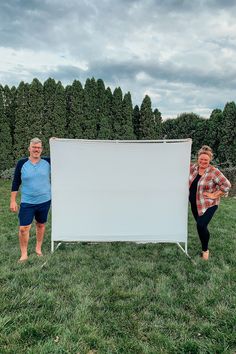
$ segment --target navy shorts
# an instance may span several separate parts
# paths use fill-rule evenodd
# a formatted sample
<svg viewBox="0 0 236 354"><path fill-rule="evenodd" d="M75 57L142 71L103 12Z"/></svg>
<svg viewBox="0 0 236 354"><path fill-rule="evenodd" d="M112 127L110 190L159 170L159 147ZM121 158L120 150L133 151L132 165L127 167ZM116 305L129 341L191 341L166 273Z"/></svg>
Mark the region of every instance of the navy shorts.
<svg viewBox="0 0 236 354"><path fill-rule="evenodd" d="M37 222L42 224L46 223L48 214L50 208L51 202L51 200L48 201L43 203L37 204L21 203L19 212L18 216L19 218L20 226L26 226L32 224L34 217Z"/></svg>

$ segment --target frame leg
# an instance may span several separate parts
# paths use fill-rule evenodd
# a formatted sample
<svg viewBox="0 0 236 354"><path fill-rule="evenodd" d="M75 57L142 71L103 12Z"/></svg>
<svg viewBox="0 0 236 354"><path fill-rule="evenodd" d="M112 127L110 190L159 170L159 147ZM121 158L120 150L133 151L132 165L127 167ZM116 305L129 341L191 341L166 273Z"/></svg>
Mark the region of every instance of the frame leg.
<svg viewBox="0 0 236 354"><path fill-rule="evenodd" d="M179 242L177 242L177 244L181 250L185 253L188 258L190 259L192 258L188 255L187 250L187 243L185 243L185 249L181 246Z"/></svg>
<svg viewBox="0 0 236 354"><path fill-rule="evenodd" d="M55 252L54 251L54 242L55 241L51 240L51 253Z"/></svg>

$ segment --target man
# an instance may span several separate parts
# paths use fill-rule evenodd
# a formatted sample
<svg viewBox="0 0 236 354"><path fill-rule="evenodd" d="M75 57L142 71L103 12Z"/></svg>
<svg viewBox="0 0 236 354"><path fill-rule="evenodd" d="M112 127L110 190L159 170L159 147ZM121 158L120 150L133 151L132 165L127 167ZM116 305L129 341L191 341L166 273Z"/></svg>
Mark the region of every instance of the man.
<svg viewBox="0 0 236 354"><path fill-rule="evenodd" d="M16 166L12 187L11 195L10 208L12 212L18 212L18 206L16 201L16 197L21 184L21 202L18 216L19 218L19 240L21 255L19 262L25 262L28 258L28 247L29 235L33 219L35 218L36 222L36 246L35 251L38 256L42 256L42 249L41 251L45 230L45 225L50 207L51 201L50 167L50 158L41 158L42 148L42 141L37 138L33 138L30 142L29 149L29 157L19 160Z"/></svg>

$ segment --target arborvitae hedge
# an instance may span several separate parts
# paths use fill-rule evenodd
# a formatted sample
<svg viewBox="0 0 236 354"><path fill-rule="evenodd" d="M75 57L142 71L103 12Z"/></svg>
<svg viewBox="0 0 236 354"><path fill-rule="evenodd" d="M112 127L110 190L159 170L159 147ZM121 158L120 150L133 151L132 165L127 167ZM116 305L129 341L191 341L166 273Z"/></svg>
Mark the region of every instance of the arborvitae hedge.
<svg viewBox="0 0 236 354"><path fill-rule="evenodd" d="M13 166L12 165L13 161L12 150L12 140L10 127L11 123L8 121L9 117L7 117L5 113L4 102L6 102L5 98L4 90L2 86L0 86L0 171L2 171L8 169Z"/></svg>
<svg viewBox="0 0 236 354"><path fill-rule="evenodd" d="M140 107L136 105L133 109L131 93L124 93L120 87L114 89L113 94L109 87L106 88L102 79L88 78L83 86L77 79L70 85L64 86L50 77L42 85L38 79L34 79L31 84L21 82L18 87L1 86L0 107L0 172L12 166L18 158L28 155L28 147L30 139L37 136L43 140L44 146L44 154L49 154L49 140L50 136L72 138L97 139L167 139L192 138L193 142L192 151L194 156L202 144L209 144L213 149L216 162L221 166L235 166L236 162L236 106L234 102L227 103L222 111L218 109L214 109L209 119L203 118L193 113L184 113L174 119L162 120L161 114L157 108L153 109L150 97L146 95L143 100Z"/></svg>

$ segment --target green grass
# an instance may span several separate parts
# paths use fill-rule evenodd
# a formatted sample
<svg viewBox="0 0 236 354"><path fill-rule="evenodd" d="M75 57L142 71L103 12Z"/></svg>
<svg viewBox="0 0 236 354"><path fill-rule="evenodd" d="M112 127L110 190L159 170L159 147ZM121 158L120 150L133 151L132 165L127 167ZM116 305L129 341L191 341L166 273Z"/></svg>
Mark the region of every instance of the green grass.
<svg viewBox="0 0 236 354"><path fill-rule="evenodd" d="M199 257L200 246L192 216L189 216L189 239L188 244L191 260L174 244L149 244L143 245L131 243L63 244L51 256L50 251L50 222L47 231L43 250L45 255L42 259L34 255L35 239L33 228L29 246L30 257L27 264L18 264L19 252L17 233L17 216L9 212L9 198L10 182L0 180L1 275L0 302L0 353L22 353L27 354L102 353L175 353L236 353L236 297L236 258L235 231L236 199L224 198L210 226L212 236L210 243L211 257L209 262L202 261Z"/></svg>

